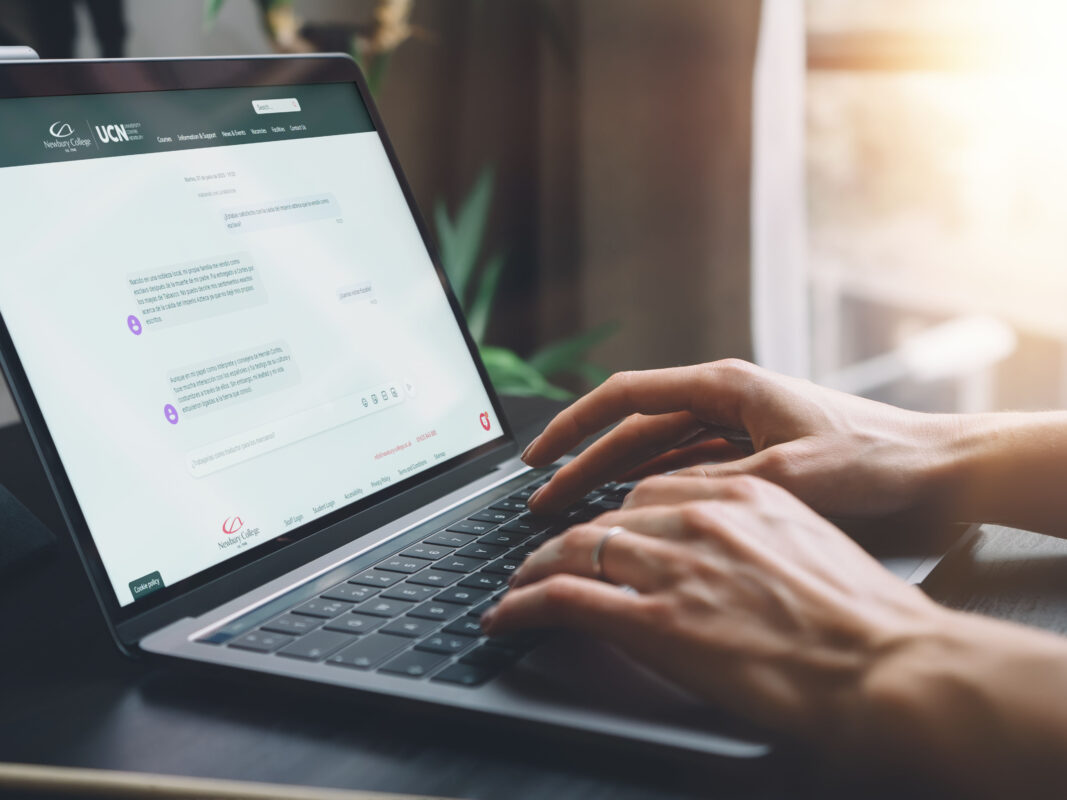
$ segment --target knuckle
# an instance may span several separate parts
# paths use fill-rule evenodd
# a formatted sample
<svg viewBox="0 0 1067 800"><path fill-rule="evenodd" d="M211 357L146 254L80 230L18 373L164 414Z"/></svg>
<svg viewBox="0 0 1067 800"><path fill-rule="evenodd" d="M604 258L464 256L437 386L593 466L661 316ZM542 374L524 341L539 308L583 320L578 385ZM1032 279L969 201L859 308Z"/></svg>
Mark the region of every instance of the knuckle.
<svg viewBox="0 0 1067 800"><path fill-rule="evenodd" d="M760 475L767 480L777 484L786 483L797 470L796 457L784 447L777 447L765 451L760 469Z"/></svg>
<svg viewBox="0 0 1067 800"><path fill-rule="evenodd" d="M708 527L711 515L708 503L704 502L689 502L681 505L678 510L679 520L685 529L691 531L698 531Z"/></svg>
<svg viewBox="0 0 1067 800"><path fill-rule="evenodd" d="M744 502L753 501L761 492L765 482L760 478L753 475L744 474L726 477L723 485L724 493L729 499Z"/></svg>
<svg viewBox="0 0 1067 800"><path fill-rule="evenodd" d="M639 504L643 503L662 492L663 490L668 488L671 482L670 478L662 475L658 475L645 478L638 482L628 495L633 498L631 502Z"/></svg>
<svg viewBox="0 0 1067 800"><path fill-rule="evenodd" d="M571 528L559 537L559 546L561 555L564 559L569 561L579 556L587 546L585 544L590 534L590 526L587 524L583 524Z"/></svg>
<svg viewBox="0 0 1067 800"><path fill-rule="evenodd" d="M543 593L545 605L549 611L563 611L574 605L578 596L578 587L572 577L568 575L555 575L545 579Z"/></svg>
<svg viewBox="0 0 1067 800"><path fill-rule="evenodd" d="M642 596L642 613L647 623L659 630L670 630L675 626L678 615L678 610L674 598L666 593L656 593Z"/></svg>
<svg viewBox="0 0 1067 800"><path fill-rule="evenodd" d="M620 371L611 375L605 383L612 391L617 393L624 397L628 397L637 373L633 371Z"/></svg>
<svg viewBox="0 0 1067 800"><path fill-rule="evenodd" d="M752 363L742 359L733 357L712 362L710 366L728 375L745 376L753 374L758 368Z"/></svg>

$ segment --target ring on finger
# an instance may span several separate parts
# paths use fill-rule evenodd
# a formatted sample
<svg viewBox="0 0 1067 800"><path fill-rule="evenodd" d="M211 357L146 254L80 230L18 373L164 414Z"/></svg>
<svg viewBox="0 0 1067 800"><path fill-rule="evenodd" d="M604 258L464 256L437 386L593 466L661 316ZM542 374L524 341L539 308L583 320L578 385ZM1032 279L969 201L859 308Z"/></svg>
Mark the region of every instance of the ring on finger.
<svg viewBox="0 0 1067 800"><path fill-rule="evenodd" d="M603 567L603 551L608 541L615 536L626 531L622 526L613 526L599 540L593 550L591 555L593 571L596 578L601 580L605 579Z"/></svg>

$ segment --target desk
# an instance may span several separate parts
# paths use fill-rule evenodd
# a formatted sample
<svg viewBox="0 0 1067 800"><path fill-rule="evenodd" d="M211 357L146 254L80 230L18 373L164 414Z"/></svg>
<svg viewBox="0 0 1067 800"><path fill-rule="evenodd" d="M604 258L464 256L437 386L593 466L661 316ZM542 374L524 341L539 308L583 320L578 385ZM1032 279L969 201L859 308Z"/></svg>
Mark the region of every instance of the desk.
<svg viewBox="0 0 1067 800"><path fill-rule="evenodd" d="M24 430L18 425L0 428L0 479L65 542L58 557L8 578L0 588L0 615L5 635L0 666L0 761L154 771L163 773L475 798L607 798L625 800L701 797L759 798L870 795L870 788L828 780L817 768L774 765L754 775L726 776L701 765L623 758L603 748L446 722L441 717L391 713L284 689L249 689L232 680L213 680L122 658L110 640ZM951 605L1067 632L1067 542L1001 528L984 529L973 549L939 566L930 581L934 595ZM508 401L508 412L525 441L554 407L541 401Z"/></svg>

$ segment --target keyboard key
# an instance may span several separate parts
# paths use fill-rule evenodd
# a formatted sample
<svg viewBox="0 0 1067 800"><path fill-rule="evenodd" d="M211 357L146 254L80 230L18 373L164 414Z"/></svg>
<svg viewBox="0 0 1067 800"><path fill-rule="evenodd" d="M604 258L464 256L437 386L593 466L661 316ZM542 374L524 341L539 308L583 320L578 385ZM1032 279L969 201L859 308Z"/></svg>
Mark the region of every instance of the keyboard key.
<svg viewBox="0 0 1067 800"><path fill-rule="evenodd" d="M293 609L293 613L325 619L330 619L354 607L352 603L344 602L335 600L313 599Z"/></svg>
<svg viewBox="0 0 1067 800"><path fill-rule="evenodd" d="M442 545L452 547L461 547L475 540L476 536L470 534L443 531L428 537L425 541L426 544L435 545Z"/></svg>
<svg viewBox="0 0 1067 800"><path fill-rule="evenodd" d="M356 613L350 613L332 621L325 626L325 630L336 631L348 633L360 634L372 632L385 623L385 618Z"/></svg>
<svg viewBox="0 0 1067 800"><path fill-rule="evenodd" d="M547 529L551 523L548 519L536 517L530 514L525 514L510 521L501 527L500 530L507 532L523 533L533 535L541 532Z"/></svg>
<svg viewBox="0 0 1067 800"><path fill-rule="evenodd" d="M391 558L376 565L375 569L411 574L417 572L432 563L427 559L404 557L400 556Z"/></svg>
<svg viewBox="0 0 1067 800"><path fill-rule="evenodd" d="M511 647L500 647L488 644L484 644L466 653L460 660L464 663L477 665L491 668L509 665L519 660L525 654L522 649Z"/></svg>
<svg viewBox="0 0 1067 800"><path fill-rule="evenodd" d="M483 602L471 608L467 612L468 616L479 618L490 608L496 605L499 600L495 597L491 597Z"/></svg>
<svg viewBox="0 0 1067 800"><path fill-rule="evenodd" d="M322 624L319 619L291 614L287 614L262 626L263 630L294 635L298 636L316 629Z"/></svg>
<svg viewBox="0 0 1067 800"><path fill-rule="evenodd" d="M405 557L428 559L432 561L440 558L449 553L453 552L453 548L441 545L431 545L426 543L422 543L409 548L400 554Z"/></svg>
<svg viewBox="0 0 1067 800"><path fill-rule="evenodd" d="M432 681L451 683L469 687L479 686L487 681L496 674L496 670L474 664L458 663L449 666L433 677Z"/></svg>
<svg viewBox="0 0 1067 800"><path fill-rule="evenodd" d="M349 580L349 582L355 584L379 587L389 587L403 579L405 575L395 572L379 571L375 569L371 569L364 572Z"/></svg>
<svg viewBox="0 0 1067 800"><path fill-rule="evenodd" d="M345 645L354 641L353 635L322 630L310 634L300 639L279 651L278 655L307 660L316 661L324 659Z"/></svg>
<svg viewBox="0 0 1067 800"><path fill-rule="evenodd" d="M458 584L462 587L486 589L492 590L506 584L507 578L502 575L481 573L468 576Z"/></svg>
<svg viewBox="0 0 1067 800"><path fill-rule="evenodd" d="M507 548L496 545L486 544L479 541L466 546L456 552L458 556L487 560L493 559L505 552Z"/></svg>
<svg viewBox="0 0 1067 800"><path fill-rule="evenodd" d="M421 572L408 579L407 582L412 584L441 587L446 587L457 581L463 575L455 573L434 569L429 569Z"/></svg>
<svg viewBox="0 0 1067 800"><path fill-rule="evenodd" d="M539 547L526 544L514 548L504 555L503 558L520 563L530 556Z"/></svg>
<svg viewBox="0 0 1067 800"><path fill-rule="evenodd" d="M443 602L452 603L469 606L479 602L489 596L489 592L485 590L455 586L441 592L435 599L438 602Z"/></svg>
<svg viewBox="0 0 1067 800"><path fill-rule="evenodd" d="M372 587L347 583L343 583L322 594L321 597L325 599L340 600L352 602L359 602L368 599L378 593L380 590Z"/></svg>
<svg viewBox="0 0 1067 800"><path fill-rule="evenodd" d="M415 603L381 597L369 600L356 607L353 611L372 616L390 618L400 616L414 607Z"/></svg>
<svg viewBox="0 0 1067 800"><path fill-rule="evenodd" d="M485 562L477 558L462 557L458 555L443 558L435 564L436 568L449 571L464 573L468 573L484 566Z"/></svg>
<svg viewBox="0 0 1067 800"><path fill-rule="evenodd" d="M382 628L380 632L411 638L423 637L433 632L438 626L440 622L433 620L427 620L410 617L404 617L390 622Z"/></svg>
<svg viewBox="0 0 1067 800"><path fill-rule="evenodd" d="M515 561L511 561L504 559L498 559L484 568L483 573L500 574L505 576L509 576L516 571L521 566L521 562Z"/></svg>
<svg viewBox="0 0 1067 800"><path fill-rule="evenodd" d="M247 633L230 643L231 647L265 653L271 652L294 641L294 637L258 630Z"/></svg>
<svg viewBox="0 0 1067 800"><path fill-rule="evenodd" d="M477 640L471 637L445 633L439 633L428 637L417 644L414 650L446 654L451 655L460 653L472 646Z"/></svg>
<svg viewBox="0 0 1067 800"><path fill-rule="evenodd" d="M403 583L395 586L383 592L381 596L385 598L401 600L413 602L420 602L428 599L434 596L439 591L436 587L430 586L423 586L407 583Z"/></svg>
<svg viewBox="0 0 1067 800"><path fill-rule="evenodd" d="M526 511L526 501L507 498L495 502L490 505L489 509L494 510L518 513Z"/></svg>
<svg viewBox="0 0 1067 800"><path fill-rule="evenodd" d="M448 531L478 536L487 533L495 527L495 523L471 519L470 519L451 524L447 529Z"/></svg>
<svg viewBox="0 0 1067 800"><path fill-rule="evenodd" d="M502 511L490 509L487 509L470 516L468 521L477 521L498 524L506 522L517 515L517 512Z"/></svg>
<svg viewBox="0 0 1067 800"><path fill-rule="evenodd" d="M360 638L356 643L345 648L328 659L326 663L361 669L368 669L374 667L399 650L409 646L409 641L401 637L379 634Z"/></svg>
<svg viewBox="0 0 1067 800"><path fill-rule="evenodd" d="M414 678L420 678L428 674L445 661L447 657L436 653L421 651L409 651L398 656L380 668L380 672Z"/></svg>
<svg viewBox="0 0 1067 800"><path fill-rule="evenodd" d="M531 536L531 534L504 531L503 529L499 529L479 538L478 543L483 544L487 544L505 547L511 547L519 544Z"/></svg>
<svg viewBox="0 0 1067 800"><path fill-rule="evenodd" d="M444 628L444 632L476 637L483 635L481 628L480 621L474 617L466 616L455 620Z"/></svg>
<svg viewBox="0 0 1067 800"><path fill-rule="evenodd" d="M462 614L466 611L466 607L460 605L449 603L439 603L435 600L424 603L410 612L408 616L424 619L431 619L443 621L449 621Z"/></svg>

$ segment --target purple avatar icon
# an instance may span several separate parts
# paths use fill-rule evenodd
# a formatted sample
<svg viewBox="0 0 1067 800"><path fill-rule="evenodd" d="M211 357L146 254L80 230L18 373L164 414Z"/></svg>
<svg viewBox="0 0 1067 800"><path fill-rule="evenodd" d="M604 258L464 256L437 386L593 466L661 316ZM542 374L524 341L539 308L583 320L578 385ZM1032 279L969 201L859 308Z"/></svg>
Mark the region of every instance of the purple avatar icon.
<svg viewBox="0 0 1067 800"><path fill-rule="evenodd" d="M140 336L143 330L141 322L135 315L129 315L127 319L127 324L131 332L135 335Z"/></svg>
<svg viewBox="0 0 1067 800"><path fill-rule="evenodd" d="M178 413L176 408L170 404L164 405L164 414L168 422L173 425L178 423Z"/></svg>

